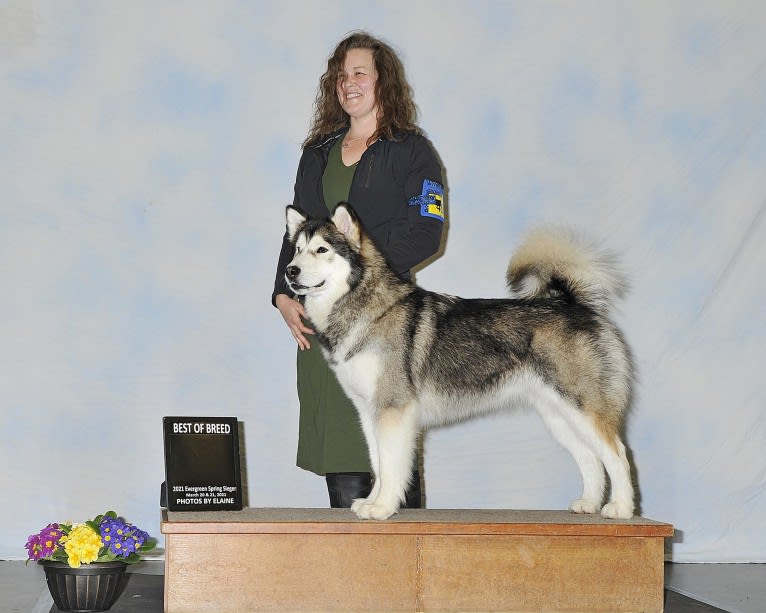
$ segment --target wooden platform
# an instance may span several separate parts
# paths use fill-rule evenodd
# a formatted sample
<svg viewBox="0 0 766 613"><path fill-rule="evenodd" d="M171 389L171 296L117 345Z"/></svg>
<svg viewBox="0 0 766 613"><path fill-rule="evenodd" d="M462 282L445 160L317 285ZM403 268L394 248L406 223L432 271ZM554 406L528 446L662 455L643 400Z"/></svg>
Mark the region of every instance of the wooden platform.
<svg viewBox="0 0 766 613"><path fill-rule="evenodd" d="M248 509L238 512L163 512L161 530L165 537L165 611L171 613L194 612L305 611L587 611L663 611L663 539L674 533L671 525L642 518L611 520L559 511L457 510L404 510L386 522L360 521L349 511L325 509Z"/></svg>

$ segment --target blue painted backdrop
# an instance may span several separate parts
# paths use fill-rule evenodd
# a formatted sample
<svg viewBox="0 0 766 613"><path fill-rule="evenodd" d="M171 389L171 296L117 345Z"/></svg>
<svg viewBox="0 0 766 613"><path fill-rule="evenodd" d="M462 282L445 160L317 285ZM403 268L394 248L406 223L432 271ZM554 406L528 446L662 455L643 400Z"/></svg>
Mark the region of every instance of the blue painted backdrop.
<svg viewBox="0 0 766 613"><path fill-rule="evenodd" d="M619 315L636 357L640 380L627 434L638 471L643 513L680 529L670 552L676 561L766 561L766 461L764 292L766 168L766 9L761 2L313 2L67 2L11 0L0 3L0 460L0 558L23 558L26 536L52 520L80 520L111 507L158 535L158 487L163 478L162 415L236 415L244 424L252 506L325 506L323 480L294 468L297 422L294 343L269 300L287 203L319 76L332 46L350 30L363 27L387 39L403 56L421 112L421 123L444 159L449 187L449 226L445 254L417 277L429 289L470 296L503 296L505 264L515 244L530 227L553 221L581 228L620 252L634 286ZM431 507L563 508L580 490L573 461L550 439L534 412L520 412L434 432L426 438L427 497Z"/></svg>

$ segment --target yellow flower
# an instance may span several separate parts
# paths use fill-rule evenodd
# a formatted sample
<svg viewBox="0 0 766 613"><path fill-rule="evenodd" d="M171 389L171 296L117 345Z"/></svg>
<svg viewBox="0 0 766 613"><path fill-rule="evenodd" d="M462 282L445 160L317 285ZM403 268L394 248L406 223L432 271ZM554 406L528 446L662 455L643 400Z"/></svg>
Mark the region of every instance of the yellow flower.
<svg viewBox="0 0 766 613"><path fill-rule="evenodd" d="M69 534L61 538L61 542L64 546L65 551L68 557L68 562L70 567L77 568L82 564L86 564L96 560L100 549L103 545L100 535L86 524L75 524Z"/></svg>

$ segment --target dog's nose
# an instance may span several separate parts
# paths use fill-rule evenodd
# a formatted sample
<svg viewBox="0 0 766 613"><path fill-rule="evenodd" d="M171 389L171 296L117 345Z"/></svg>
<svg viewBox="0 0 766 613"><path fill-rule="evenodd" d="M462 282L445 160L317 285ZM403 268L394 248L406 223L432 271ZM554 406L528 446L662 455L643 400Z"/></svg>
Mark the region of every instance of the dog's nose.
<svg viewBox="0 0 766 613"><path fill-rule="evenodd" d="M300 268L296 266L288 266L286 269L286 274L288 278L288 279L293 280L297 278L300 273Z"/></svg>

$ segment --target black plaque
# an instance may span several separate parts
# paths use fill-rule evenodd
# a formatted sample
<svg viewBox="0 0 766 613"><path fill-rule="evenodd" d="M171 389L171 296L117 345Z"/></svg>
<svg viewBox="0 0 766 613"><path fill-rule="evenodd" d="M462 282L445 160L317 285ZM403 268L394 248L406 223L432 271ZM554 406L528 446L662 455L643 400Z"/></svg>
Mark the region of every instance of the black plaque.
<svg viewBox="0 0 766 613"><path fill-rule="evenodd" d="M242 493L240 469L238 426L236 417L163 417L167 498L167 508L171 511L195 511L242 510Z"/></svg>

